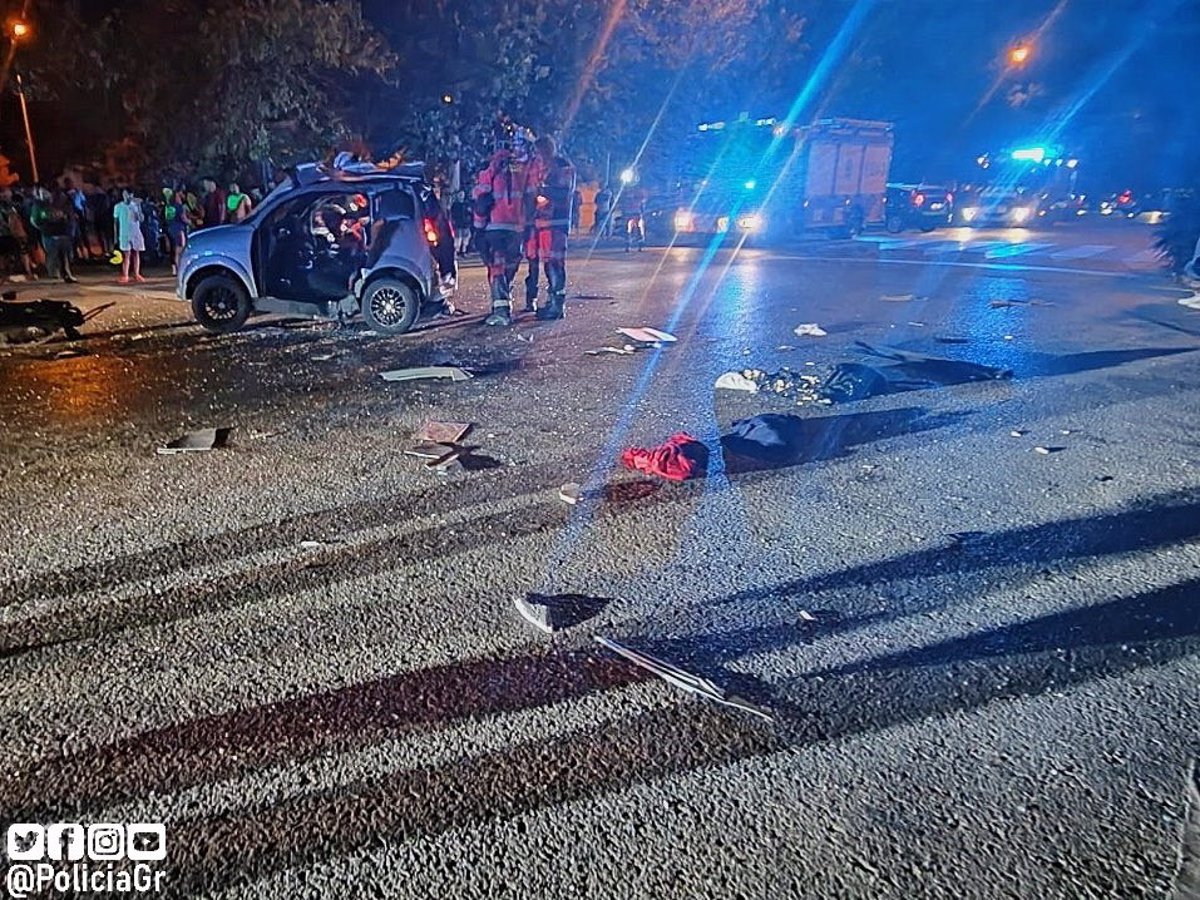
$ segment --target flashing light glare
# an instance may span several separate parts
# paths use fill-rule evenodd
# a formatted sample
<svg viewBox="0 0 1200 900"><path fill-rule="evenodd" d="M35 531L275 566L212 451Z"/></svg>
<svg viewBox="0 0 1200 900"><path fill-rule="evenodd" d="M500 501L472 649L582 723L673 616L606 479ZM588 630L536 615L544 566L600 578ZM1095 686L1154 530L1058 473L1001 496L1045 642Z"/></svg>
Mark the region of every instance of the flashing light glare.
<svg viewBox="0 0 1200 900"><path fill-rule="evenodd" d="M10 30L13 37L19 39L28 36L30 32L30 27L24 22L20 21L16 21L11 24Z"/></svg>
<svg viewBox="0 0 1200 900"><path fill-rule="evenodd" d="M437 246L439 241L436 224L432 218L424 218L423 225L424 234L428 242L432 246Z"/></svg>
<svg viewBox="0 0 1200 900"><path fill-rule="evenodd" d="M744 182L744 189L748 191L752 191L756 188L757 184L756 180L751 179Z"/></svg>
<svg viewBox="0 0 1200 900"><path fill-rule="evenodd" d="M973 221L977 216L979 211L978 208L972 207L965 207L961 212L962 219L967 222Z"/></svg>
<svg viewBox="0 0 1200 900"><path fill-rule="evenodd" d="M619 177L621 182L624 184L629 184L633 182L636 176L634 170L631 168L627 168L622 170Z"/></svg>
<svg viewBox="0 0 1200 900"><path fill-rule="evenodd" d="M1030 50L1028 46L1020 45L1011 49L1010 56L1010 60L1016 64L1021 64L1027 61L1030 54Z"/></svg>
<svg viewBox="0 0 1200 900"><path fill-rule="evenodd" d="M787 127L783 125L777 125L773 130L774 137L779 138L783 137L787 132Z"/></svg>
<svg viewBox="0 0 1200 900"><path fill-rule="evenodd" d="M702 132L709 130L709 125L706 123L702 123L698 126L698 130Z"/></svg>
<svg viewBox="0 0 1200 900"><path fill-rule="evenodd" d="M676 231L683 232L691 232L694 228L694 217L690 212L684 211L677 211L674 217L674 227Z"/></svg>
<svg viewBox="0 0 1200 900"><path fill-rule="evenodd" d="M1014 222L1021 223L1026 221L1031 217L1033 210L1027 207L1016 207L1011 210L1011 215Z"/></svg>
<svg viewBox="0 0 1200 900"><path fill-rule="evenodd" d="M946 192L946 204L948 205L954 203L954 196L952 192Z"/></svg>
<svg viewBox="0 0 1200 900"><path fill-rule="evenodd" d="M1046 159L1046 149L1043 147L1033 147L1029 148L1024 148L1012 151L1011 158L1015 161L1031 161L1041 163Z"/></svg>
<svg viewBox="0 0 1200 900"><path fill-rule="evenodd" d="M1076 216L1082 216L1086 215L1087 211L1086 209L1081 208L1076 210Z"/></svg>
<svg viewBox="0 0 1200 900"><path fill-rule="evenodd" d="M976 163L982 167L987 167L989 161L987 155L982 155L976 158Z"/></svg>
<svg viewBox="0 0 1200 900"><path fill-rule="evenodd" d="M716 228L717 232L722 233L727 232L729 228L729 216L720 216L716 222Z"/></svg>
<svg viewBox="0 0 1200 900"><path fill-rule="evenodd" d="M740 217L737 221L738 228L747 232L756 232L762 229L763 223L762 217L758 214L752 214Z"/></svg>
<svg viewBox="0 0 1200 900"><path fill-rule="evenodd" d="M450 94L443 94L442 99L443 103L448 104L453 104L453 96Z"/></svg>
<svg viewBox="0 0 1200 900"><path fill-rule="evenodd" d="M1078 163L1078 159L1070 159L1066 161L1066 166L1071 169L1077 168Z"/></svg>
<svg viewBox="0 0 1200 900"><path fill-rule="evenodd" d="M918 192L913 195L913 206L921 207L925 204L926 198L923 193Z"/></svg>

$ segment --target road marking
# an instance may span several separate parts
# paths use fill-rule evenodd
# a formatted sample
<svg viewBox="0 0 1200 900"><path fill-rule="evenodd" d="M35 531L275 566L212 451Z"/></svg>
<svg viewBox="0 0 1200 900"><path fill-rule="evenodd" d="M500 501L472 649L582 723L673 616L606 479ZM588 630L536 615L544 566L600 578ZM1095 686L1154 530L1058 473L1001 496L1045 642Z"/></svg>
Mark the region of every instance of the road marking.
<svg viewBox="0 0 1200 900"><path fill-rule="evenodd" d="M1030 265L1018 263L991 263L950 260L925 260L886 258L865 259L861 257L841 257L786 255L775 255L772 259L818 262L851 263L878 265L901 265L931 267L951 267L1008 272L1040 272L1073 275L1086 275L1103 277L1132 278L1144 277L1144 273L1136 273L1120 270L1093 270L1067 267Z"/></svg>
<svg viewBox="0 0 1200 900"><path fill-rule="evenodd" d="M880 239L876 241L879 251L888 251L910 249L925 243L925 242L917 240L893 239Z"/></svg>
<svg viewBox="0 0 1200 900"><path fill-rule="evenodd" d="M1008 258L1038 252L1054 246L1054 244L1038 243L1016 243L992 249L985 253L985 258L991 259L1002 258Z"/></svg>
<svg viewBox="0 0 1200 900"><path fill-rule="evenodd" d="M1159 254L1157 250L1151 249L1147 249L1127 258L1126 262L1133 264L1142 264L1156 262L1159 258Z"/></svg>
<svg viewBox="0 0 1200 900"><path fill-rule="evenodd" d="M1053 253L1049 254L1052 259L1081 259L1099 255L1116 248L1112 245L1081 245L1083 246L1073 247Z"/></svg>

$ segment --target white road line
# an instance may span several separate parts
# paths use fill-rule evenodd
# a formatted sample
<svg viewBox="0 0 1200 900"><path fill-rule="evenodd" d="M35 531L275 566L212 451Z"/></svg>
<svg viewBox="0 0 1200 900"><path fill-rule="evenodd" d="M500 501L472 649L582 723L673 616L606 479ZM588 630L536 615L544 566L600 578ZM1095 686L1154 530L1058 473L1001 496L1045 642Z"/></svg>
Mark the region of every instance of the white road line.
<svg viewBox="0 0 1200 900"><path fill-rule="evenodd" d="M1158 251L1151 249L1147 249L1127 258L1126 262L1133 264L1142 264L1154 262L1159 259Z"/></svg>
<svg viewBox="0 0 1200 900"><path fill-rule="evenodd" d="M1049 254L1052 259L1081 259L1096 256L1116 248L1112 245L1081 245L1083 246L1073 247Z"/></svg>
<svg viewBox="0 0 1200 900"><path fill-rule="evenodd" d="M990 250L985 253L985 259L999 259L1010 258L1038 252L1055 246L1054 244L1038 243L1016 243Z"/></svg>
<svg viewBox="0 0 1200 900"><path fill-rule="evenodd" d="M866 259L859 257L834 257L787 255L775 255L773 259L815 262L850 263L873 265L901 265L931 267L952 267L993 271L1014 272L1053 273L1071 275L1085 275L1115 278L1136 278L1139 274L1121 270L1092 270L1067 267L1030 265L1018 263L991 263L950 260L927 260L886 258Z"/></svg>

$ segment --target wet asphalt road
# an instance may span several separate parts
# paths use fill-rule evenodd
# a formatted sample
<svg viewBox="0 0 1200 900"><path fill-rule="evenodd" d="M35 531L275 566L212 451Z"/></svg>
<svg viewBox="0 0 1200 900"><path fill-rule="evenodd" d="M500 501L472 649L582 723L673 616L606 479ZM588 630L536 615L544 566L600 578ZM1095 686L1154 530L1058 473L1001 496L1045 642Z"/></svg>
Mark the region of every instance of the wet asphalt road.
<svg viewBox="0 0 1200 900"><path fill-rule="evenodd" d="M1196 876L1196 766L1200 713L1200 319L1163 278L1098 261L1096 234L1046 232L1037 252L992 255L958 247L845 245L737 253L676 250L575 261L567 321L488 331L474 314L395 340L314 323L260 323L236 336L212 339L172 322L83 341L86 356L54 360L54 348L0 355L0 623L0 821L166 821L171 895L241 897L1166 897ZM865 360L856 342L1012 370L1012 379L922 389L829 407L711 389L721 372L748 367L826 374L836 363ZM674 662L776 710L774 725L685 696L598 648L590 636L603 633ZM614 467L622 446L656 444L683 429L712 447L708 478L681 486L649 481ZM751 471L720 452L733 421L764 412L798 415L802 449L786 463ZM470 470L439 477L403 453L415 428L432 418L474 422ZM587 594L601 609L589 622L549 638L517 619L511 602L528 592ZM679 344L630 356L586 357L584 350L614 342L616 326L647 324L678 334ZM157 456L153 449L190 427L232 426L231 446L208 454ZM478 377L463 383L384 384L379 371L431 363L472 366ZM480 272L465 272L463 307L482 311ZM594 489L578 508L556 497L567 480ZM829 335L799 338L792 329L811 321Z"/></svg>

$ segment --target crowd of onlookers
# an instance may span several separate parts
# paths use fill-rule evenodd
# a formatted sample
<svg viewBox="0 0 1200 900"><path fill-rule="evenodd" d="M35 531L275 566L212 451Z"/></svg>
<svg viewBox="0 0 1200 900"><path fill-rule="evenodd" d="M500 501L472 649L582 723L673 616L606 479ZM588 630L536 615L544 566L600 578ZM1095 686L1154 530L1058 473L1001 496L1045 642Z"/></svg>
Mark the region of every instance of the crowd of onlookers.
<svg viewBox="0 0 1200 900"><path fill-rule="evenodd" d="M51 184L25 187L18 184L0 189L0 272L10 280L33 280L42 275L75 283L74 267L80 263L103 263L121 266L120 282L142 281L141 266L170 266L173 275L189 233L205 227L243 220L263 197L257 189L244 193L236 183L223 190L207 178L193 188L175 186L146 191L125 187L76 186L69 177Z"/></svg>

